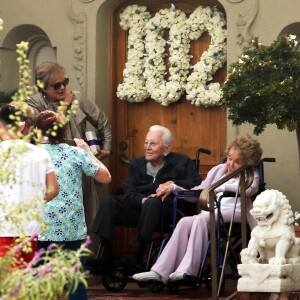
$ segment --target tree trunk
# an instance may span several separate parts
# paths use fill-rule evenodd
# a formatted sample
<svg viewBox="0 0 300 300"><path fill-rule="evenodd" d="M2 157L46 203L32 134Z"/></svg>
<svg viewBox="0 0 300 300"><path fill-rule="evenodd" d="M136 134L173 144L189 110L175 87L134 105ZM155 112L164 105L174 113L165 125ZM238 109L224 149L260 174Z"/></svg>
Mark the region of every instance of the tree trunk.
<svg viewBox="0 0 300 300"><path fill-rule="evenodd" d="M300 176L300 122L298 122L298 125L296 131L297 138L298 148L298 158L299 162L298 160L299 170L299 178Z"/></svg>

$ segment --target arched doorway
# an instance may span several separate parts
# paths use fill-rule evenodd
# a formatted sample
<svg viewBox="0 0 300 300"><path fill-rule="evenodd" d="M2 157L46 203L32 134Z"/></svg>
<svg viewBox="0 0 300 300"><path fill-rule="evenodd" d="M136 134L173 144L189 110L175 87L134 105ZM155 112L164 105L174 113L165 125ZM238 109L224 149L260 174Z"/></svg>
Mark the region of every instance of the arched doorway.
<svg viewBox="0 0 300 300"><path fill-rule="evenodd" d="M19 25L12 29L6 36L3 41L1 49L2 53L1 69L5 75L3 78L3 85L10 89L14 89L18 87L18 69L19 67L17 62L16 45L22 41L26 41L29 42L29 49L27 53L30 65L29 66L31 70L34 70L35 66L41 62L47 60L56 61L56 49L52 46L49 38L47 34L40 28L34 25ZM34 79L32 75L31 85L34 85Z"/></svg>

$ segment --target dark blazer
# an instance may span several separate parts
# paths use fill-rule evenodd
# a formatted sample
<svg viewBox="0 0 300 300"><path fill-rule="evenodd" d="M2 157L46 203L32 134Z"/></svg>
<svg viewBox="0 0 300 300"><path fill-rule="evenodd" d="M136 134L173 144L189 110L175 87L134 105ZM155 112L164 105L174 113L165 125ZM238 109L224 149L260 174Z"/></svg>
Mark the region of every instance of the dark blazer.
<svg viewBox="0 0 300 300"><path fill-rule="evenodd" d="M130 163L128 177L124 183L125 201L129 201L131 205L140 207L142 198L146 197L154 193L160 184L164 183L171 180L177 185L189 189L201 183L201 179L196 170L195 162L185 155L179 153L171 152L166 156L164 165L158 172L156 178L154 178L146 173L146 166L147 162L144 157L142 157L135 159Z"/></svg>

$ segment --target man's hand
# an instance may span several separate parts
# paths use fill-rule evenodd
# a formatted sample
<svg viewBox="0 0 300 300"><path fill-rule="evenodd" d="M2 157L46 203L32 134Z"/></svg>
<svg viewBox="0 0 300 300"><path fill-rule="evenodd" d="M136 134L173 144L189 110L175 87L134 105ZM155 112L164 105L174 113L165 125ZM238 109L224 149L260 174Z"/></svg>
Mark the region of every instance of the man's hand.
<svg viewBox="0 0 300 300"><path fill-rule="evenodd" d="M163 184L160 184L158 188L157 189L155 194L152 194L147 197L142 198L142 204L146 202L149 198L155 197L159 197L163 201L171 194L173 190L173 186L174 182L173 181L169 181Z"/></svg>
<svg viewBox="0 0 300 300"><path fill-rule="evenodd" d="M157 197L161 197L162 201L163 201L171 194L173 190L173 186L174 182L173 181L169 181L163 184L160 184L156 191L156 195Z"/></svg>
<svg viewBox="0 0 300 300"><path fill-rule="evenodd" d="M142 202L141 200L142 204L146 202L149 198L154 197L156 197L156 194L152 194L147 197L142 198Z"/></svg>

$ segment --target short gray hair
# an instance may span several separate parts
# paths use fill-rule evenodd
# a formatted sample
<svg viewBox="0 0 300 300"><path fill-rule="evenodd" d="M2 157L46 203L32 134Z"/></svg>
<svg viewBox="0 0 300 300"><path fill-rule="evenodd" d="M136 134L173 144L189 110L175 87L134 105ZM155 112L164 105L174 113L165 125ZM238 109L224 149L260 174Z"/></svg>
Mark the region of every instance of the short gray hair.
<svg viewBox="0 0 300 300"><path fill-rule="evenodd" d="M152 125L151 127L150 125L149 131L158 131L162 133L163 133L163 140L164 144L169 145L169 144L172 145L173 143L173 137L171 131L167 128L163 126L159 125Z"/></svg>

